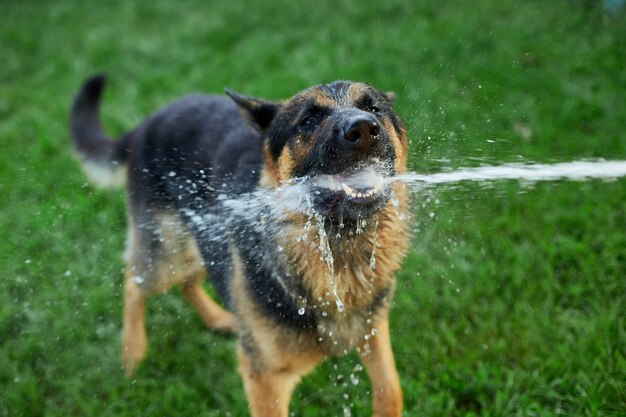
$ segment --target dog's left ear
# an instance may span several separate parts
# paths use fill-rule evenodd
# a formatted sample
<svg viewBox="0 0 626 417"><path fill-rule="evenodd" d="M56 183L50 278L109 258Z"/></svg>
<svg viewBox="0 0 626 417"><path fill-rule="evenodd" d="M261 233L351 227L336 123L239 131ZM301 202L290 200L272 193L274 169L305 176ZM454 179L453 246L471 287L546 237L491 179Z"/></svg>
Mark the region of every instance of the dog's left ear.
<svg viewBox="0 0 626 417"><path fill-rule="evenodd" d="M241 95L229 89L224 89L225 93L237 104L242 114L253 126L262 132L267 129L276 115L280 107L279 103L247 96Z"/></svg>
<svg viewBox="0 0 626 417"><path fill-rule="evenodd" d="M390 105L394 102L396 98L396 94L395 93L391 91L387 91L382 93Z"/></svg>

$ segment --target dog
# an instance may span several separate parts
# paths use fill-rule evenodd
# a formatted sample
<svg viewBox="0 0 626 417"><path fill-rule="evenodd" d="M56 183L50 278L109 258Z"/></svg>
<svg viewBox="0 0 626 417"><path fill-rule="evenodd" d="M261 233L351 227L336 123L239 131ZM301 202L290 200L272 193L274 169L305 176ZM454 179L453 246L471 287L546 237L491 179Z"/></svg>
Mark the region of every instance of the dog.
<svg viewBox="0 0 626 417"><path fill-rule="evenodd" d="M403 124L392 108L394 94L379 91L364 83L340 81L310 87L281 102L245 96L226 89L226 96L191 94L161 109L115 141L104 135L99 119L99 105L106 77L97 74L86 81L76 96L70 114L70 137L86 173L103 186L126 181L128 225L123 311L122 366L129 377L144 356L147 344L144 314L144 298L177 285L208 327L223 332L237 332L239 368L252 417L287 416L292 391L302 376L311 371L324 357L342 355L357 349L372 383L373 415L380 417L401 416L402 393L390 342L388 315L395 287L394 273L399 269L409 243L409 197L406 187L391 177L406 171L407 137ZM206 293L201 283L207 273L225 309ZM240 201L261 201L240 210L232 209ZM280 192L291 188L300 193Z"/></svg>

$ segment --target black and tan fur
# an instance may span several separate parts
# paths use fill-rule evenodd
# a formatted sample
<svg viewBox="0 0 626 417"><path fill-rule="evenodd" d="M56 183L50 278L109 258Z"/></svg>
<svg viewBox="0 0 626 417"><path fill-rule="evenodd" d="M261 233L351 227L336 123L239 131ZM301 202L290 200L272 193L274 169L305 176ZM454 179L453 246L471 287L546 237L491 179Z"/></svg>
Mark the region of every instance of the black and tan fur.
<svg viewBox="0 0 626 417"><path fill-rule="evenodd" d="M392 93L381 93L366 84L342 81L312 87L281 103L257 99L226 91L230 97L190 95L153 114L136 128L112 142L102 133L97 112L105 77L96 76L85 82L72 107L71 132L76 150L88 172L111 179L116 171L126 178L129 228L126 258L122 363L129 376L146 353L144 298L177 285L209 327L222 331L238 331L240 371L253 417L287 416L291 393L301 377L325 357L358 349L372 382L374 416L401 416L402 394L390 344L388 313L394 290L394 273L398 270L408 244L408 195L402 185L396 182L371 198L357 199L337 191L322 190L311 195L316 221L311 222L311 213L285 212L277 217L245 218L229 223L224 235L216 235L216 228L199 224L197 216L220 223L224 215L219 202L222 197L234 198L259 189L272 192L295 178L341 175L373 162L385 162L390 176L405 171L407 141L403 126L391 108ZM343 309L338 306L329 279L329 265L320 255L320 234L327 237L333 260L332 274ZM207 272L226 309L219 306L200 285ZM267 220L271 227L258 228ZM358 228L363 219L369 226ZM370 266L373 251L375 267Z"/></svg>

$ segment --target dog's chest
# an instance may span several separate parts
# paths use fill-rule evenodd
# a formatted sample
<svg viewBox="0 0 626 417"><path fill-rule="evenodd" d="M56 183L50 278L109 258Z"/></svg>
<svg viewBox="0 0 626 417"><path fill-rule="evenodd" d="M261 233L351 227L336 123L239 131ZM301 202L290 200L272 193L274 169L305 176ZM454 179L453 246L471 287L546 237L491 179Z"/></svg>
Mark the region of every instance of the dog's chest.
<svg viewBox="0 0 626 417"><path fill-rule="evenodd" d="M340 313L336 316L331 318L322 316L318 317L317 325L313 335L315 342L326 355L338 356L346 354L356 347L366 345L371 336L376 334L377 330L373 327L373 319L371 314L361 314L364 312L360 311L355 313Z"/></svg>
<svg viewBox="0 0 626 417"><path fill-rule="evenodd" d="M310 268L306 271L295 272L289 276L289 281L301 283L301 293L292 293L300 316L307 319L308 327L305 332L324 354L336 356L345 354L358 346L365 346L370 337L378 332L374 326L376 317L386 314L393 292L394 282L391 276L379 277L372 273L368 274L359 273L368 279L355 279L356 272L349 267L343 272L341 267L331 278L325 268Z"/></svg>

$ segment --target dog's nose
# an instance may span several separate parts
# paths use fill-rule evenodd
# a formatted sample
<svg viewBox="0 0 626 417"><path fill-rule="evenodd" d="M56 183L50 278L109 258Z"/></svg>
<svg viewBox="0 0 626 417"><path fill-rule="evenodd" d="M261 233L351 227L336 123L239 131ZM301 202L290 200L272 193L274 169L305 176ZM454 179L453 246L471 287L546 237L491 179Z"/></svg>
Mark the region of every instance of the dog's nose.
<svg viewBox="0 0 626 417"><path fill-rule="evenodd" d="M359 147L368 147L372 145L378 137L380 133L380 127L377 121L373 117L363 116L355 116L348 120L347 127L344 132L343 138L348 144Z"/></svg>

